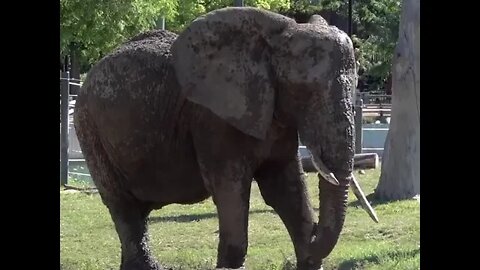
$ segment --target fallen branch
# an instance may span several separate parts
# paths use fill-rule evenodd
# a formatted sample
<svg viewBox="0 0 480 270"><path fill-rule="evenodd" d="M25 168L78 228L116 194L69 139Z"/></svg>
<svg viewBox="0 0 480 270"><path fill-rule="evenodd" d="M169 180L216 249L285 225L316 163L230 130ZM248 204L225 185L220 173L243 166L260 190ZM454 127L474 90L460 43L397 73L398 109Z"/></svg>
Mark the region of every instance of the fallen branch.
<svg viewBox="0 0 480 270"><path fill-rule="evenodd" d="M89 193L94 193L98 192L97 188L95 187L77 187L68 185L64 185L65 190L74 190Z"/></svg>

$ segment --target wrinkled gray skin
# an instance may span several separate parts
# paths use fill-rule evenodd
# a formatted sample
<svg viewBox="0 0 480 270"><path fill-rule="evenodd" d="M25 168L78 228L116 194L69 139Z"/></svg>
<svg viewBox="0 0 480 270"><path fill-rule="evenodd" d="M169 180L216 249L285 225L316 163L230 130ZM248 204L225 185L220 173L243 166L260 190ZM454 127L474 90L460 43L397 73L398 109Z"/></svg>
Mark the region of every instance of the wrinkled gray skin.
<svg viewBox="0 0 480 270"><path fill-rule="evenodd" d="M89 73L77 101L75 124L81 146L93 179L104 203L108 207L121 243L121 269L162 269L149 252L146 220L151 210L173 203L186 204L197 203L212 196L218 212L220 236L218 250L217 267L236 268L243 266L247 250L247 230L250 190L253 177L257 181L263 198L281 217L293 241L299 270L319 269L336 244L344 222L349 182L353 167L354 137L352 106L352 86L356 81L352 43L346 34L315 17L309 24L298 24L287 17L253 8L227 8L212 12L195 20L180 36L164 31L156 31L143 34L124 44L115 52L101 60ZM320 160L334 173L340 184L336 186L320 178L320 216L318 225L314 222L313 215L297 154L298 136L313 153L316 163Z"/></svg>

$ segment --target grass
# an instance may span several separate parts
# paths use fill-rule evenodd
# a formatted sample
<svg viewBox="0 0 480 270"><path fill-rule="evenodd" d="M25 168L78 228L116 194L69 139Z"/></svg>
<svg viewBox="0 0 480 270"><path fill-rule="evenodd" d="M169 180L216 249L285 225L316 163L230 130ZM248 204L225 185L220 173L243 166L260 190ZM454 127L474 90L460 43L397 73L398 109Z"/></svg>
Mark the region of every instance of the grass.
<svg viewBox="0 0 480 270"><path fill-rule="evenodd" d="M349 206L344 229L337 246L325 262L324 270L343 269L403 269L407 270L420 269L420 224L419 202L414 200L385 203L372 202L380 220L378 224L374 223L359 205L350 191ZM152 251L161 263L176 270L185 269L214 269L218 239L218 221L214 205L210 199L202 203L187 206L171 205L151 213L149 224ZM61 248L60 254L62 270L93 270L118 269L120 258L120 249L119 242L109 215L98 194L73 193L60 191L61 207L61 228L60 232ZM284 225L276 214L263 202L256 183L252 187L249 227L249 245L247 259L247 269L258 270L289 270L295 268L295 258L292 245ZM366 194L372 193L378 181L380 170L367 170L366 174L357 176ZM317 182L313 174L308 177L309 192L316 209L318 208L318 195Z"/></svg>

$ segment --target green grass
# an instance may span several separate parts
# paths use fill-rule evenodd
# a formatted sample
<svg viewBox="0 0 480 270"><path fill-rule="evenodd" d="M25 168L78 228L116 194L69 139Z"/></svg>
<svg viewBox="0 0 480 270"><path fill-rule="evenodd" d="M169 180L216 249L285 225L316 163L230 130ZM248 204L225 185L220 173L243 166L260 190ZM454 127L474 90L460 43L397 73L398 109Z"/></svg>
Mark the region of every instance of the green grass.
<svg viewBox="0 0 480 270"><path fill-rule="evenodd" d="M350 191L349 205L345 226L337 246L325 262L324 270L339 269L420 269L419 202L413 200L373 204L381 223L375 224L356 202L356 199ZM210 199L205 202L188 206L172 205L151 213L150 222L151 248L156 257L164 265L178 269L214 269L218 239L218 222L214 205ZM61 207L61 249L60 253L62 270L118 269L120 258L120 249L119 242L109 215L98 194L73 193L60 191ZM253 270L285 270L294 269L295 259L292 245L284 225L276 214L263 202L256 183L252 187L249 227L249 244L246 267ZM366 174L357 176L366 194L372 193L378 181L380 170L369 170ZM318 184L313 174L308 177L309 192L314 206L318 209Z"/></svg>

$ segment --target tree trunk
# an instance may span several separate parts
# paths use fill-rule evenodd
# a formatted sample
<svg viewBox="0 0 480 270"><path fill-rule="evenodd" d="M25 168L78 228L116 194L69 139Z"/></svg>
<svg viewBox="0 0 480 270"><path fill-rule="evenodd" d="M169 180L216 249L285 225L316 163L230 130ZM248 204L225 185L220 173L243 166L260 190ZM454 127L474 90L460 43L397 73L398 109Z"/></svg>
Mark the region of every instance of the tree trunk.
<svg viewBox="0 0 480 270"><path fill-rule="evenodd" d="M392 113L390 125L385 144L380 179L375 194L379 199L392 200L408 199L420 194L420 74L420 0L403 0L401 17L399 29L399 38L395 52L392 74Z"/></svg>

